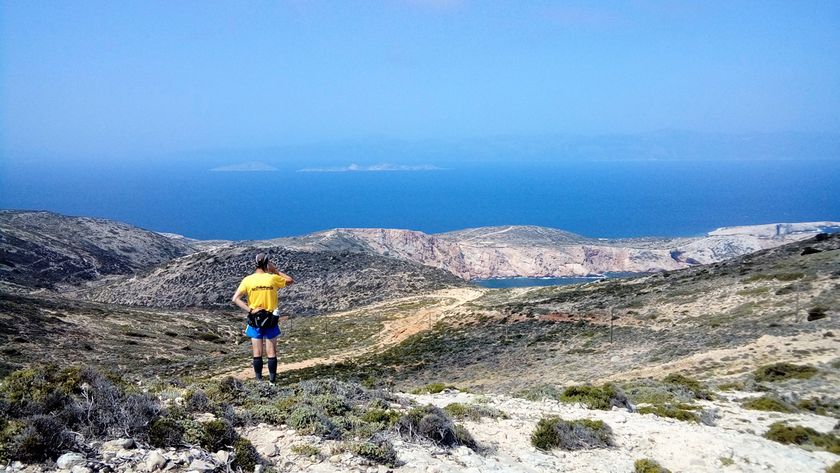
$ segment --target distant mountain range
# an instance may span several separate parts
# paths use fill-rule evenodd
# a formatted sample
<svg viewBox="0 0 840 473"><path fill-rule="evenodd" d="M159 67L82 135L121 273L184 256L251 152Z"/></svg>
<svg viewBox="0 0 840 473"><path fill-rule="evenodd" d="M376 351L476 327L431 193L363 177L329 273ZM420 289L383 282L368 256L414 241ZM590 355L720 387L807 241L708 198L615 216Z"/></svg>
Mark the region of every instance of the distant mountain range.
<svg viewBox="0 0 840 473"><path fill-rule="evenodd" d="M722 228L695 238L666 238L598 239L550 228L531 226L482 227L438 234L396 229L335 229L292 238L242 242L194 240L177 235L152 232L110 220L65 216L52 212L0 211L0 288L17 292L44 289L71 292L86 299L132 305L167 307L227 307L238 280L252 269L251 256L258 251L269 251L281 267L301 282L284 292L285 309L299 313L316 313L353 308L389 298L431 290L467 285L471 279L510 277L551 277L597 275L613 272L658 272L717 262L811 237L819 232L840 232L840 222L791 223Z"/></svg>

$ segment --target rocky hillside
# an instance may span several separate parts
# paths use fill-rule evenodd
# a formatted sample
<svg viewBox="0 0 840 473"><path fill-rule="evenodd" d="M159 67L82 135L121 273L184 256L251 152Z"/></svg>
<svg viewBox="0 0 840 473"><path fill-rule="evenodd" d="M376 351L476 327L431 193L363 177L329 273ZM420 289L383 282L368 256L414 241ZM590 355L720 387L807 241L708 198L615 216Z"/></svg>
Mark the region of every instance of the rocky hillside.
<svg viewBox="0 0 840 473"><path fill-rule="evenodd" d="M485 227L432 235L410 230L382 229L337 229L296 238L278 239L275 243L293 248L314 250L337 249L372 252L417 262L447 270L465 279L508 277L578 276L616 272L650 272L679 269L699 264L712 263L810 237L821 231L840 228L840 222L815 222L800 224L780 224L724 228L696 238L642 238L613 240L589 238L556 229L531 226Z"/></svg>
<svg viewBox="0 0 840 473"><path fill-rule="evenodd" d="M38 212L1 210L0 215L0 284L7 289L18 288L59 288L97 279L109 275L129 274L193 252L189 244L165 237L160 234L115 221L83 217L71 217L49 212Z"/></svg>
<svg viewBox="0 0 840 473"><path fill-rule="evenodd" d="M297 251L275 246L241 244L221 247L174 260L134 276L119 278L79 293L85 299L116 304L153 307L201 307L232 308L230 298L243 277L253 272L253 256L258 252L268 252L279 269L293 276L299 282L281 291L281 310L294 314L316 314L359 307L390 298L412 295L438 289L463 286L468 283L448 272L413 262L366 253L343 251Z"/></svg>
<svg viewBox="0 0 840 473"><path fill-rule="evenodd" d="M829 362L838 353L840 325L840 235L825 235L722 262L642 277L601 281L581 285L482 291L480 295L437 315L424 329L387 350L326 367L313 367L287 374L294 380L319 375L345 376L355 380L377 379L403 387L438 381L450 382L476 390L507 392L527 384L585 382L683 370L698 376L727 376L748 370L750 365L787 356L812 362Z"/></svg>
<svg viewBox="0 0 840 473"><path fill-rule="evenodd" d="M590 238L556 229L532 226L483 227L431 235L416 231L392 229L336 229L298 237L249 242L203 241L172 234L150 232L109 220L64 216L47 212L1 211L0 216L0 282L7 288L64 288L116 274L130 274L193 252L210 252L227 247L274 246L300 252L347 252L389 257L445 270L463 279L510 277L576 276L621 272L640 273L679 269L701 264L712 263L810 237L822 231L840 229L840 224L833 222L764 225L722 228L697 238L640 238L611 240Z"/></svg>
<svg viewBox="0 0 840 473"><path fill-rule="evenodd" d="M0 381L0 405L7 406L0 420L0 460L16 471L199 471L256 470L384 472L453 471L644 471L656 463L672 471L823 472L840 462L840 349L840 235L822 235L726 261L648 276L561 287L498 290L464 287L386 300L347 311L297 319L280 339L280 381L276 387L253 381L241 318L201 309L153 309L57 299L52 295L4 297L0 302L3 372L31 364L33 359L120 371L132 384L79 369L35 368L14 374ZM247 269L255 246L233 246L179 258L167 264L184 280L168 279L158 291L161 298L179 293L170 287L199 287L211 270L237 281L239 271ZM334 256L337 260L321 263L335 270L379 267L375 261L351 268L361 254L322 251L310 257ZM274 247L276 258L293 273L320 260L297 262L302 253ZM435 271L394 259L380 258L422 270ZM134 278L147 283L156 269ZM131 285L119 289L128 297Z"/></svg>

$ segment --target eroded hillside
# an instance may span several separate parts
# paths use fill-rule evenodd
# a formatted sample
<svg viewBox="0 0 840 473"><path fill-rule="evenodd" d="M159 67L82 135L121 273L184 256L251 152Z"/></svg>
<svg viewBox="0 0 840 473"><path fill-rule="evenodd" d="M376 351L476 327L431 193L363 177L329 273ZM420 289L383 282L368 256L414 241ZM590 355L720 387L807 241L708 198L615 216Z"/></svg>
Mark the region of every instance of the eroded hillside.
<svg viewBox="0 0 840 473"><path fill-rule="evenodd" d="M49 212L36 212L1 210L0 215L0 285L6 289L59 288L91 281L107 275L130 274L193 252L191 246L184 242L126 224L109 220L84 217L71 217Z"/></svg>

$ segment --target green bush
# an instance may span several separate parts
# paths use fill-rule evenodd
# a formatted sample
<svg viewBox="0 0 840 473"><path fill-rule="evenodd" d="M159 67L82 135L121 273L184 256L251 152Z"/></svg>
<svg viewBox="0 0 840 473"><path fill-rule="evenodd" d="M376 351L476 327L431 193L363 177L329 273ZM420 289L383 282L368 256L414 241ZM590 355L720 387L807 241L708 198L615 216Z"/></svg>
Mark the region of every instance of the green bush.
<svg viewBox="0 0 840 473"><path fill-rule="evenodd" d="M248 407L246 411L249 418L249 423L252 424L265 423L275 425L279 425L285 422L288 414L283 410L281 410L276 404L257 404Z"/></svg>
<svg viewBox="0 0 840 473"><path fill-rule="evenodd" d="M744 408L754 410L779 412L786 413L790 413L796 411L792 407L776 398L768 396L761 396L763 397L754 398L747 401L742 404Z"/></svg>
<svg viewBox="0 0 840 473"><path fill-rule="evenodd" d="M214 452L225 449L233 445L239 436L235 431L230 423L223 419L216 419L202 424L203 430L200 442L202 447L209 451Z"/></svg>
<svg viewBox="0 0 840 473"><path fill-rule="evenodd" d="M478 421L486 416L494 419L501 418L508 418L508 416L500 410L487 406L473 404L451 403L443 408L445 412L454 418L461 419L468 419L474 421Z"/></svg>
<svg viewBox="0 0 840 473"><path fill-rule="evenodd" d="M609 410L613 407L629 407L629 403L624 393L611 384L606 384L601 386L581 385L567 387L560 396L559 401L571 403L576 402L584 404L590 409Z"/></svg>
<svg viewBox="0 0 840 473"><path fill-rule="evenodd" d="M61 396L67 396L77 391L82 383L82 370L76 367L72 367L59 370L56 365L37 365L13 372L0 382L0 393L9 402L15 404L30 402L40 403L52 397Z"/></svg>
<svg viewBox="0 0 840 473"><path fill-rule="evenodd" d="M672 373L664 378L663 381L666 384L683 388L693 393L694 397L697 399L711 400L713 397L711 392L707 386L695 379L676 373Z"/></svg>
<svg viewBox="0 0 840 473"><path fill-rule="evenodd" d="M212 401L218 403L242 403L246 398L245 386L241 381L229 376L210 386L206 391L206 396Z"/></svg>
<svg viewBox="0 0 840 473"><path fill-rule="evenodd" d="M653 414L660 417L672 418L681 421L700 422L700 417L695 413L688 409L685 409L685 405L676 404L678 405L665 405L645 406L638 408L638 413L643 414ZM695 406L689 406L693 408Z"/></svg>
<svg viewBox="0 0 840 473"><path fill-rule="evenodd" d="M478 445L469 431L461 425L457 424L454 427L454 433L457 444L464 446L478 452L479 448Z"/></svg>
<svg viewBox="0 0 840 473"><path fill-rule="evenodd" d="M657 462L653 460L649 459L639 459L634 462L634 469L635 473L671 473L670 470L663 467Z"/></svg>
<svg viewBox="0 0 840 473"><path fill-rule="evenodd" d="M746 389L745 383L738 381L734 381L732 382L727 382L717 385L717 389L721 391L742 391Z"/></svg>
<svg viewBox="0 0 840 473"><path fill-rule="evenodd" d="M239 468L245 472L254 471L255 466L261 462L259 455L255 448L249 440L245 438L239 437L234 441L233 446L234 459L233 466Z"/></svg>
<svg viewBox="0 0 840 473"><path fill-rule="evenodd" d="M363 412L361 419L366 422L371 423L378 423L387 426L392 426L397 422L400 417L400 413L394 410L389 409L369 408Z"/></svg>
<svg viewBox="0 0 840 473"><path fill-rule="evenodd" d="M312 445L308 444L296 444L291 447L291 450L294 454L306 457L319 456L321 451L316 447Z"/></svg>
<svg viewBox="0 0 840 473"><path fill-rule="evenodd" d="M791 379L809 379L817 373L817 369L811 366L805 365L797 365L789 363L777 363L761 367L755 371L754 376L756 382L774 382Z"/></svg>
<svg viewBox="0 0 840 473"><path fill-rule="evenodd" d="M399 419L396 424L396 430L404 437L411 439L420 438L429 440L440 446L449 447L460 445L458 438L455 432L455 425L445 412L439 408L431 405L418 407L410 410Z"/></svg>
<svg viewBox="0 0 840 473"><path fill-rule="evenodd" d="M812 412L818 415L840 417L840 403L834 401L817 398L801 399L797 405L798 408Z"/></svg>
<svg viewBox="0 0 840 473"><path fill-rule="evenodd" d="M317 426L319 422L318 414L316 410L310 406L306 405L300 405L291 412L287 421L289 426L302 433L313 433L317 430Z"/></svg>
<svg viewBox="0 0 840 473"><path fill-rule="evenodd" d="M11 441L23 430L25 425L22 421L16 420L9 421L4 418L0 420L0 462L8 462L13 459Z"/></svg>
<svg viewBox="0 0 840 473"><path fill-rule="evenodd" d="M153 446L162 448L171 447L175 447L181 444L184 433L184 427L174 419L167 417L161 417L152 422L149 429L149 441Z"/></svg>
<svg viewBox="0 0 840 473"><path fill-rule="evenodd" d="M381 438L375 438L365 442L351 444L350 451L359 456L380 464L392 467L398 466L397 454L391 443L385 439Z"/></svg>
<svg viewBox="0 0 840 473"><path fill-rule="evenodd" d="M633 404L662 404L680 401L688 401L694 399L693 394L681 389L675 389L674 387L655 380L637 380L623 385L622 388Z"/></svg>
<svg viewBox="0 0 840 473"><path fill-rule="evenodd" d="M39 463L49 459L55 460L60 454L74 446L75 438L55 416L37 415L18 421L13 421L7 424L0 435L3 441L0 447L0 460L17 460L26 463Z"/></svg>
<svg viewBox="0 0 840 473"><path fill-rule="evenodd" d="M36 416L47 416L56 418L64 429L76 432L89 439L102 439L128 435L145 439L149 424L160 414L161 408L158 399L150 395L129 390L128 385L117 377L103 375L89 368L69 368L60 370L53 366L37 366L12 373L0 385L0 405L6 405L4 412L9 418L24 420Z"/></svg>
<svg viewBox="0 0 840 473"><path fill-rule="evenodd" d="M826 473L840 473L840 461L839 461L835 463L830 467L826 469Z"/></svg>
<svg viewBox="0 0 840 473"><path fill-rule="evenodd" d="M209 412L211 406L209 398L203 390L199 389L195 390L190 390L184 395L185 405L186 409L191 412Z"/></svg>
<svg viewBox="0 0 840 473"><path fill-rule="evenodd" d="M557 447L567 450L576 450L608 447L612 445L612 431L606 424L599 420L584 419L569 421L556 417L549 417L540 420L531 436L531 444L536 448L547 451Z"/></svg>
<svg viewBox="0 0 840 473"><path fill-rule="evenodd" d="M315 407L320 408L323 412L329 416L338 416L343 414L350 410L350 407L345 400L334 394L323 394L315 396L312 400L312 403Z"/></svg>
<svg viewBox="0 0 840 473"><path fill-rule="evenodd" d="M301 404L301 400L296 396L290 396L279 400L274 403L274 407L276 407L277 411L280 412L283 417L286 418Z"/></svg>
<svg viewBox="0 0 840 473"><path fill-rule="evenodd" d="M768 432L764 434L764 437L777 442L785 444L792 444L826 450L832 453L840 455L840 438L831 434L824 434L810 428L797 425L791 426L781 422L776 422L770 426Z"/></svg>

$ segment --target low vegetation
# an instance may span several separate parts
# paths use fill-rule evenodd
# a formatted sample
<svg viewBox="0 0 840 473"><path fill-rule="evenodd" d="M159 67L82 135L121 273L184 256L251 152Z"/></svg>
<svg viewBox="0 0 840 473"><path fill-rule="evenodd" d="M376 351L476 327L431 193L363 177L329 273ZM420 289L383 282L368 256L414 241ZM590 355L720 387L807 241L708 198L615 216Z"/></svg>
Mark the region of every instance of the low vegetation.
<svg viewBox="0 0 840 473"><path fill-rule="evenodd" d="M674 405L665 405L645 406L638 408L638 413L643 414L652 414L661 417L671 418L682 421L700 423L701 419L700 416L692 410L698 408L695 406L680 404Z"/></svg>
<svg viewBox="0 0 840 473"><path fill-rule="evenodd" d="M631 404L642 404L659 405L692 402L696 400L710 400L713 396L708 386L692 378L679 374L672 374L662 380L644 379L625 383L622 387Z"/></svg>
<svg viewBox="0 0 840 473"><path fill-rule="evenodd" d="M657 462L653 460L649 459L642 459L634 461L634 473L671 473L670 470L663 467Z"/></svg>
<svg viewBox="0 0 840 473"><path fill-rule="evenodd" d="M750 399L742 404L744 408L754 410L779 412L786 413L790 413L795 411L795 408L775 397L769 396L761 396L761 397Z"/></svg>
<svg viewBox="0 0 840 473"><path fill-rule="evenodd" d="M424 386L416 388L411 391L411 394L417 394L415 395L426 394L437 394L444 391L448 389L458 389L452 385L447 385L443 383L431 383Z"/></svg>
<svg viewBox="0 0 840 473"><path fill-rule="evenodd" d="M0 385L0 403L3 407L0 419L0 460L18 460L26 462L39 462L56 457L85 441L102 440L128 435L144 440L149 439L149 425L161 415L162 409L156 399L149 395L133 391L115 375L105 376L90 369L71 368L61 369L51 365L40 365L11 373Z"/></svg>
<svg viewBox="0 0 840 473"><path fill-rule="evenodd" d="M709 400L713 399L713 396L707 385L706 385L695 379L677 373L673 373L663 378L663 383L677 389L680 389L691 394L694 399Z"/></svg>
<svg viewBox="0 0 840 473"><path fill-rule="evenodd" d="M764 434L764 437L777 442L785 444L792 444L811 449L825 450L835 454L840 455L840 439L836 435L825 433L821 433L811 428L798 425L788 425L782 422L776 422L770 426L768 432Z"/></svg>
<svg viewBox="0 0 840 473"><path fill-rule="evenodd" d="M751 282L764 281L775 280L785 282L794 281L803 278L805 275L801 272L792 272L790 273L777 273L771 274L761 273L753 275L745 279L744 282Z"/></svg>
<svg viewBox="0 0 840 473"><path fill-rule="evenodd" d="M546 399L552 399L567 403L580 403L591 409L610 410L613 406L623 408L631 407L627 397L621 389L611 384L605 384L600 386L588 385L573 385L560 390L551 385L540 385L515 392L514 395L532 401L540 401Z"/></svg>
<svg viewBox="0 0 840 473"><path fill-rule="evenodd" d="M478 404L472 404L452 403L444 407L445 412L454 418L459 419L467 419L473 421L479 421L483 418L487 418L496 419L501 418L505 419L508 418L507 414L499 410L492 407Z"/></svg>
<svg viewBox="0 0 840 473"><path fill-rule="evenodd" d="M204 381L178 388L166 383L157 383L152 390L169 399L180 398L184 401L164 406L156 395L142 392L117 377L86 369L72 368L61 370L51 366L40 366L15 372L5 378L0 386L0 461L18 460L31 463L53 460L66 451L84 451L87 443L129 436L158 448L198 445L210 452L227 450L232 453L233 467L251 472L261 460L252 444L238 434L236 428L265 422L278 425L284 423L301 433L344 442L344 449L370 461L393 467L398 466L395 452L385 433L394 430L410 440L428 441L444 447L466 446L477 450L478 446L466 428L455 424L446 411L430 406L410 408L406 401L384 391L366 389L357 384L325 379L305 381L282 388L261 383L243 382L230 377L217 381ZM466 418L499 417L504 414L488 406L469 405L450 409L456 416ZM321 455L315 446L298 445L294 453L306 456ZM198 422L199 414L213 413L213 420Z"/></svg>
<svg viewBox="0 0 840 473"><path fill-rule="evenodd" d="M465 446L474 450L478 449L477 444L467 430L460 426L456 426L450 417L440 408L430 405L410 409L407 413L400 417L395 426L398 433L403 437L409 440L421 440L430 441L439 446L446 447Z"/></svg>
<svg viewBox="0 0 840 473"><path fill-rule="evenodd" d="M531 401L538 402L547 399L559 400L562 394L562 392L556 386L548 384L542 384L540 385L533 386L518 390L513 393L514 396Z"/></svg>
<svg viewBox="0 0 840 473"><path fill-rule="evenodd" d="M818 306L814 306L808 310L807 321L813 321L823 319L827 317L827 313L828 309L826 307Z"/></svg>
<svg viewBox="0 0 840 473"><path fill-rule="evenodd" d="M565 420L558 417L549 417L540 420L531 436L531 443L534 447L546 451L556 448L567 450L576 450L600 448L605 448L613 445L612 430L602 421L589 419Z"/></svg>
<svg viewBox="0 0 840 473"><path fill-rule="evenodd" d="M380 436L377 436L365 442L352 443L349 448L351 452L359 456L380 464L392 467L399 466L396 452L389 441Z"/></svg>
<svg viewBox="0 0 840 473"><path fill-rule="evenodd" d="M720 391L743 391L746 389L746 385L742 382L738 381L734 381L730 382L725 382L717 385L717 389Z"/></svg>
<svg viewBox="0 0 840 473"><path fill-rule="evenodd" d="M840 403L834 400L818 398L807 398L799 401L796 406L800 409L814 413L818 415L840 417Z"/></svg>
<svg viewBox="0 0 840 473"><path fill-rule="evenodd" d="M797 365L789 363L776 363L770 365L762 366L754 372L754 378L756 382L775 382L793 379L811 379L817 372L817 368L806 365Z"/></svg>
<svg viewBox="0 0 840 473"><path fill-rule="evenodd" d="M567 387L559 397L559 401L572 403L577 402L584 404L590 409L609 410L613 407L627 408L629 405L627 398L622 391L611 384L606 384L601 386L581 385Z"/></svg>
<svg viewBox="0 0 840 473"><path fill-rule="evenodd" d="M316 457L320 455L320 450L316 447L312 445L308 444L296 444L291 447L291 450L294 454L306 457Z"/></svg>

